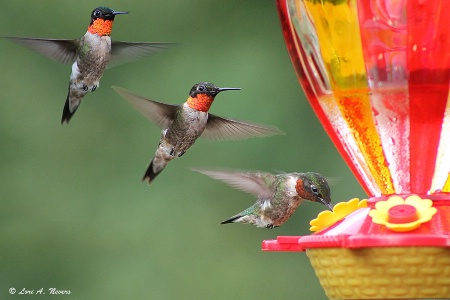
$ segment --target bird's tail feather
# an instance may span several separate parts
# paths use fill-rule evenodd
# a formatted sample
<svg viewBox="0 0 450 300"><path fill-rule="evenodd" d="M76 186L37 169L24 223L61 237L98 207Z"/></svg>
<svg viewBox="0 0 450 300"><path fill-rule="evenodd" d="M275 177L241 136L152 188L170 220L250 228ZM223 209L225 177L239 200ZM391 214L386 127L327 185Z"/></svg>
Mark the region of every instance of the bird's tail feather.
<svg viewBox="0 0 450 300"><path fill-rule="evenodd" d="M156 163L154 158L151 162L144 175L142 179L142 181L146 182L149 184L151 184L154 179L161 173L167 164L165 161Z"/></svg>
<svg viewBox="0 0 450 300"><path fill-rule="evenodd" d="M73 99L71 99L71 95L70 86L69 88L66 100L64 107L62 116L61 123L62 125L65 121L68 124L71 119L75 113L77 109L78 108L82 98L76 99L76 101L73 101ZM76 104L71 108L71 102Z"/></svg>
<svg viewBox="0 0 450 300"><path fill-rule="evenodd" d="M61 124L67 123L68 124L74 114L76 110L72 112L70 111L69 106L69 101L67 100L64 107L61 122Z"/></svg>
<svg viewBox="0 0 450 300"><path fill-rule="evenodd" d="M235 223L236 220L242 217L241 215L237 215L235 216L230 218L220 223L221 224Z"/></svg>

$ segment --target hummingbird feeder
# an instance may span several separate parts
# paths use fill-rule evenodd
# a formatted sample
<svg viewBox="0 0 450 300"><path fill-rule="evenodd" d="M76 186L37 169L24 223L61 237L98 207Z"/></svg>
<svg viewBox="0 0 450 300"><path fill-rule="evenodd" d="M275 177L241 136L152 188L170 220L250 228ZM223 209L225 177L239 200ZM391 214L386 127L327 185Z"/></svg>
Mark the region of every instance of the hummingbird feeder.
<svg viewBox="0 0 450 300"><path fill-rule="evenodd" d="M313 109L335 145L368 195L368 200L355 199L335 205L333 212L322 212L310 223L313 234L306 236L280 236L275 240L265 240L262 244L263 251L305 251L328 298L335 299L450 299L450 16L450 0L277 0L277 6L288 51L302 87Z"/></svg>

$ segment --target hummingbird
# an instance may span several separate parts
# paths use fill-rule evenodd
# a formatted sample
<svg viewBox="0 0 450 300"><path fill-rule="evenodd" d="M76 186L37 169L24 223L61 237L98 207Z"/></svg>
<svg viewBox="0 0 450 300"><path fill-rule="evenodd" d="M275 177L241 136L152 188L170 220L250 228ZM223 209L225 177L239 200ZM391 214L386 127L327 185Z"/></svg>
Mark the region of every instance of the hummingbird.
<svg viewBox="0 0 450 300"><path fill-rule="evenodd" d="M275 127L262 125L219 117L208 112L215 98L220 92L234 90L240 90L240 88L220 88L209 82L200 82L192 87L186 102L180 105L171 105L151 100L134 94L120 87L111 87L130 103L135 108L151 121L162 129L160 140L154 156L142 179L150 184L155 178L166 166L170 161L177 157L181 157L194 143L197 139L201 136L207 139L218 140L232 140L243 139L251 137L260 137L284 133Z"/></svg>
<svg viewBox="0 0 450 300"><path fill-rule="evenodd" d="M69 82L68 92L62 116L61 123L69 122L86 94L95 91L99 86L99 82L107 66L110 67L123 63L133 61L167 48L171 43L145 42L140 43L117 41L111 41L110 37L115 16L123 14L128 14L128 12L115 11L108 7L101 6L94 9L91 14L91 19L87 31L84 36L79 39L51 39L20 37L7 37L7 39L27 47L59 63L68 64L72 64L72 70Z"/></svg>
<svg viewBox="0 0 450 300"><path fill-rule="evenodd" d="M264 227L270 229L281 226L289 219L303 201L306 200L323 204L330 210L332 210L330 188L325 178L321 175L314 172L298 173L283 173L275 174L264 172L230 171L192 169L215 179L220 180L237 189L247 192L256 196L257 200L252 206L224 221L220 224L235 223L253 224L258 227Z"/></svg>

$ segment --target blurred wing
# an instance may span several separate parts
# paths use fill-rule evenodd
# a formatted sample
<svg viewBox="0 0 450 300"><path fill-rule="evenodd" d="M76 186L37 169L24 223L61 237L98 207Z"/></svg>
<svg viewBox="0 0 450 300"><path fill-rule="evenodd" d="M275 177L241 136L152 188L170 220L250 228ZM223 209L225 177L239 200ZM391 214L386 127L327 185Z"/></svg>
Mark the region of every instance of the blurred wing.
<svg viewBox="0 0 450 300"><path fill-rule="evenodd" d="M342 178L338 177L327 177L329 176L325 177L326 180L330 186L334 186L338 184L338 182L342 180Z"/></svg>
<svg viewBox="0 0 450 300"><path fill-rule="evenodd" d="M112 41L111 50L111 56L108 64L108 68L110 68L121 64L138 60L145 57L164 50L175 44L169 43L147 42L132 42Z"/></svg>
<svg viewBox="0 0 450 300"><path fill-rule="evenodd" d="M240 172L218 171L209 170L193 169L195 171L199 172L208 176L215 179L220 180L235 188L246 192L254 195L260 199L267 199L272 198L275 192L276 186L276 176L270 173L258 173Z"/></svg>
<svg viewBox="0 0 450 300"><path fill-rule="evenodd" d="M269 126L229 119L224 118L211 114L209 114L206 128L201 137L212 140L235 140L244 139L252 137L261 137L273 135L278 134L283 134L285 133L273 126Z"/></svg>
<svg viewBox="0 0 450 300"><path fill-rule="evenodd" d="M5 37L9 40L33 50L59 63L66 64L71 64L75 61L80 40L56 39L27 38L23 37Z"/></svg>
<svg viewBox="0 0 450 300"><path fill-rule="evenodd" d="M118 87L113 86L112 88L124 98L137 110L143 115L158 126L163 129L169 127L172 122L176 112L179 106L175 105L171 105L151 100L137 95L125 89Z"/></svg>

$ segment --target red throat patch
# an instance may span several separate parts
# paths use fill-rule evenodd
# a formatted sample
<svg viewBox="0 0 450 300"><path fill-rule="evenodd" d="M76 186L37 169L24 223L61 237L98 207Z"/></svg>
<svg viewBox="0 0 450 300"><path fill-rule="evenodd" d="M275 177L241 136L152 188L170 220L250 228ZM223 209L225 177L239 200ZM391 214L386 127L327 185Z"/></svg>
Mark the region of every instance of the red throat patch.
<svg viewBox="0 0 450 300"><path fill-rule="evenodd" d="M111 35L112 28L113 24L112 20L97 19L88 27L88 31L93 34L96 34L100 36L107 36Z"/></svg>
<svg viewBox="0 0 450 300"><path fill-rule="evenodd" d="M296 185L296 191L299 196L300 196L301 198L304 193L303 184L303 180L299 179L298 178Z"/></svg>
<svg viewBox="0 0 450 300"><path fill-rule="evenodd" d="M196 98L190 97L187 99L187 103L190 108L195 109L199 111L206 112L208 112L214 100L214 97L209 95L203 94L198 94Z"/></svg>

